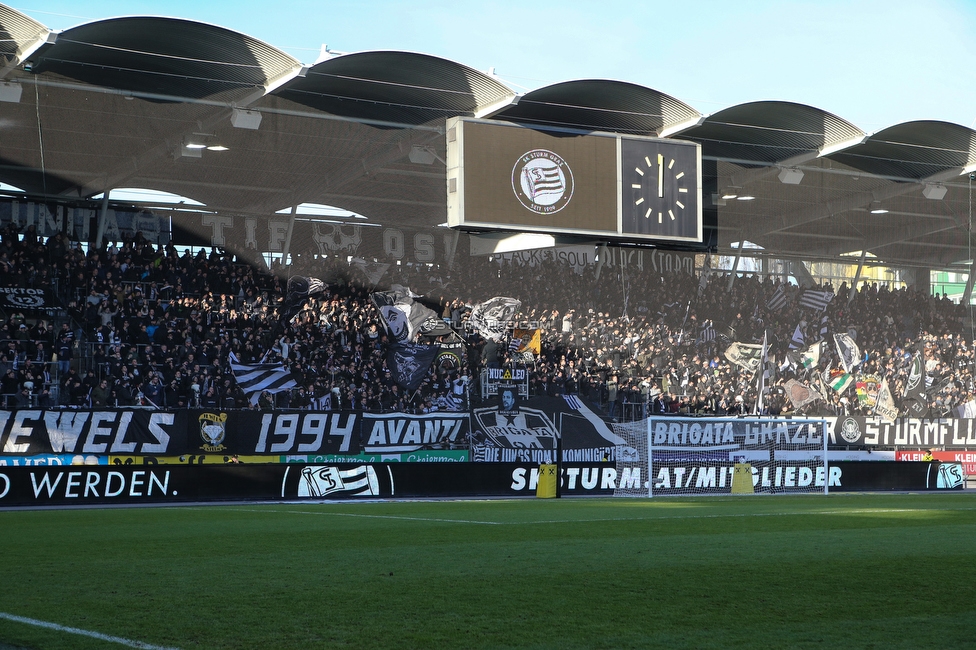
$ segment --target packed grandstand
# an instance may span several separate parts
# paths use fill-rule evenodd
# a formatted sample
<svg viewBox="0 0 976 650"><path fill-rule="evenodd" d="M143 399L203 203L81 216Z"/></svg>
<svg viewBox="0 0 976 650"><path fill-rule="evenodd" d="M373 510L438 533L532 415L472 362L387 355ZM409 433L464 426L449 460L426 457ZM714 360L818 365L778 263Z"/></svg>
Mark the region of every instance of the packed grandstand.
<svg viewBox="0 0 976 650"><path fill-rule="evenodd" d="M525 368L529 396L577 394L615 418L638 419L652 413L717 415L742 414L871 415L890 398L902 414L910 400L922 401L912 413L934 417L962 415L973 399L973 345L965 334L965 308L944 297L867 283L851 294L846 284L803 287L755 275L712 270L701 255L695 273L667 274L634 266L597 272L552 261L528 264L476 256L451 269L435 265L383 265L381 278L368 279L344 256L299 255L289 269L244 262L218 249L179 252L173 245L155 246L140 235L86 250L59 234L44 238L10 224L0 240L0 282L6 287L56 287L63 309L54 317L9 310L0 337L3 341L1 391L7 407L120 407L360 410L370 412L424 413L472 408L482 399L480 384L485 368ZM408 383L391 366L394 340L372 294L398 284L450 325L412 338L457 345L450 364L431 357ZM520 305L494 340L466 322L473 308L498 295L515 299ZM255 364L279 368L284 380L258 391L240 381L241 369ZM288 296L288 276L321 279L314 292ZM924 387L911 378L913 364L924 371ZM538 328L538 346L526 344ZM513 332L530 334L511 344Z"/></svg>

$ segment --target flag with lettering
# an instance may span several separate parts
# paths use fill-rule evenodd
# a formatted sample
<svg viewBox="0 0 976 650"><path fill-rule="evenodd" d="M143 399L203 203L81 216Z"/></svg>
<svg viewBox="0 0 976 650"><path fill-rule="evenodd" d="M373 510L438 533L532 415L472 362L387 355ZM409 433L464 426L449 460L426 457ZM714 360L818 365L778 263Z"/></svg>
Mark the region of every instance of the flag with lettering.
<svg viewBox="0 0 976 650"><path fill-rule="evenodd" d="M493 340L501 343L509 325L521 307L521 301L508 297L494 297L475 306L472 310L468 320L469 325L477 330L484 338Z"/></svg>
<svg viewBox="0 0 976 650"><path fill-rule="evenodd" d="M898 411L886 378L884 378L877 395L874 412L882 418L885 422L892 423L898 416Z"/></svg>
<svg viewBox="0 0 976 650"><path fill-rule="evenodd" d="M762 362L763 345L748 344L733 342L726 350L724 354L725 358L731 362L753 373L758 370Z"/></svg>
<svg viewBox="0 0 976 650"><path fill-rule="evenodd" d="M428 345L416 343L402 343L390 347L388 352L387 363L394 381L403 388L409 391L416 390L421 385L440 350L440 345L436 344Z"/></svg>

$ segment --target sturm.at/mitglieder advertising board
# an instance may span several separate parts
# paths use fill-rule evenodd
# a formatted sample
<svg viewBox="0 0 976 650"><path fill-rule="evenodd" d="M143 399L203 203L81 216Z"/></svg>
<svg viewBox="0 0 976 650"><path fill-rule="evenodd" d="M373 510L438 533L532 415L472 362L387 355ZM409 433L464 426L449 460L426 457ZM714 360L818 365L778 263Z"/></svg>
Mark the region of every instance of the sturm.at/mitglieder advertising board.
<svg viewBox="0 0 976 650"><path fill-rule="evenodd" d="M237 501L278 501L463 497L503 497L534 496L539 474L538 465L512 463L398 463L244 464L0 467L0 508L87 505L123 505ZM959 463L886 463L845 461L829 467L831 491L841 491L962 489L964 480ZM647 472L627 467L621 472L605 464L565 464L559 467L562 496L609 496L622 489L631 495L647 487ZM715 487L705 493L722 494L728 492Z"/></svg>

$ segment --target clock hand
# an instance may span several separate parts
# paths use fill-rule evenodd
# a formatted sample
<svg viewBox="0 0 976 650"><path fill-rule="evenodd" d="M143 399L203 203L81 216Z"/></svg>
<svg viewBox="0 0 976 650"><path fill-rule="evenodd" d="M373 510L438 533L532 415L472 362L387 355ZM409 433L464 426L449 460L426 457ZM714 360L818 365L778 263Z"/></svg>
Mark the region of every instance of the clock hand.
<svg viewBox="0 0 976 650"><path fill-rule="evenodd" d="M658 197L663 199L663 154L657 154L658 170Z"/></svg>

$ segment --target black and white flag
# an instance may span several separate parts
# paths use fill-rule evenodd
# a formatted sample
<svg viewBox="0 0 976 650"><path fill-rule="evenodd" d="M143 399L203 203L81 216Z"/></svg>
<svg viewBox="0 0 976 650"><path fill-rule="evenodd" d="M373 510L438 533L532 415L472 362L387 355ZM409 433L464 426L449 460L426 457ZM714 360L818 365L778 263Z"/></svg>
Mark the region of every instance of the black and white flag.
<svg viewBox="0 0 976 650"><path fill-rule="evenodd" d="M337 493L342 493L349 496L376 496L380 495L379 483L373 466L362 465L347 469L341 469L336 466L308 466L302 469L298 492L298 497L325 497Z"/></svg>
<svg viewBox="0 0 976 650"><path fill-rule="evenodd" d="M799 304L803 307L823 311L835 296L832 292L822 291L806 290L801 294Z"/></svg>
<svg viewBox="0 0 976 650"><path fill-rule="evenodd" d="M477 305L473 308L469 318L469 325L477 330L484 338L493 340L497 342L501 342L511 322L520 309L521 301L508 297L494 297Z"/></svg>
<svg viewBox="0 0 976 650"><path fill-rule="evenodd" d="M417 390L426 376L431 365L438 355L440 348L438 344L428 345L413 343L404 343L397 345L391 346L388 352L387 363L395 382L403 388L409 391Z"/></svg>
<svg viewBox="0 0 976 650"><path fill-rule="evenodd" d="M801 324L798 324L795 330L790 343L789 348L791 350L803 348L805 345L805 337L801 328Z"/></svg>
<svg viewBox="0 0 976 650"><path fill-rule="evenodd" d="M903 408L909 417L924 418L928 413L925 364L924 355L920 350L913 357L908 378L905 385L903 396Z"/></svg>
<svg viewBox="0 0 976 650"><path fill-rule="evenodd" d="M230 360L231 369L238 384L247 396L252 404L256 403L261 393L265 391L274 394L297 387L298 383L293 377L289 369L281 363L240 364L234 355Z"/></svg>
<svg viewBox="0 0 976 650"><path fill-rule="evenodd" d="M834 334L834 339L840 362L846 372L850 373L852 369L862 362L859 348L851 336L847 334Z"/></svg>
<svg viewBox="0 0 976 650"><path fill-rule="evenodd" d="M760 367L762 363L763 345L746 344L738 342L733 342L725 351L724 356L731 362L744 368L754 374Z"/></svg>
<svg viewBox="0 0 976 650"><path fill-rule="evenodd" d="M290 321L303 307L309 296L322 292L325 288L323 281L317 278L301 276L292 276L287 283L287 291L286 296L280 317L282 321Z"/></svg>
<svg viewBox="0 0 976 650"><path fill-rule="evenodd" d="M767 303L767 310L772 311L777 311L783 308L788 303L788 298L783 284L779 284L775 290Z"/></svg>
<svg viewBox="0 0 976 650"><path fill-rule="evenodd" d="M698 289L698 297L701 298L706 290L709 280L709 276L711 268L711 255L706 253L703 266L700 275L700 279Z"/></svg>
<svg viewBox="0 0 976 650"><path fill-rule="evenodd" d="M390 266L390 263L368 262L362 258L357 257L350 260L350 265L358 269L372 286L377 285Z"/></svg>
<svg viewBox="0 0 976 650"><path fill-rule="evenodd" d="M413 300L418 296L408 289L399 285L395 285L389 290L371 294L372 301L381 315L381 319L388 333L395 343L402 343L414 340L424 324L429 320L437 320L436 312Z"/></svg>
<svg viewBox="0 0 976 650"><path fill-rule="evenodd" d="M716 340L717 336L717 333L711 320L707 320L702 326L698 337L696 341L697 344L709 343Z"/></svg>

